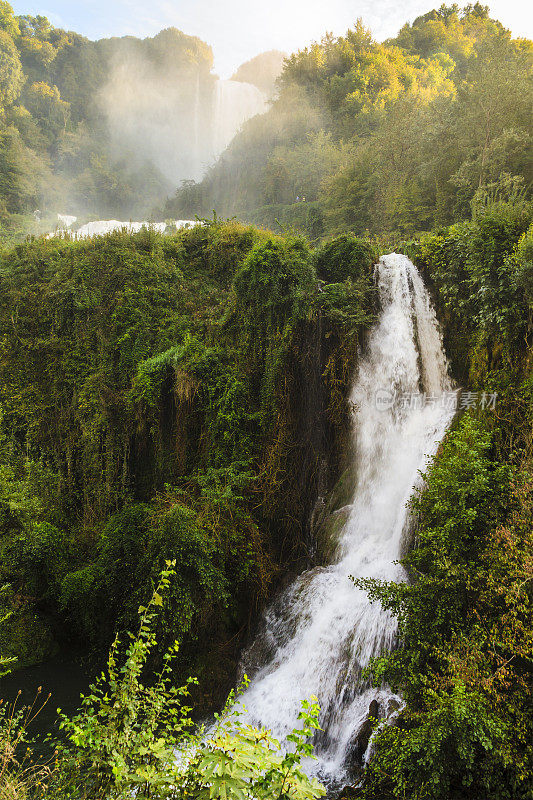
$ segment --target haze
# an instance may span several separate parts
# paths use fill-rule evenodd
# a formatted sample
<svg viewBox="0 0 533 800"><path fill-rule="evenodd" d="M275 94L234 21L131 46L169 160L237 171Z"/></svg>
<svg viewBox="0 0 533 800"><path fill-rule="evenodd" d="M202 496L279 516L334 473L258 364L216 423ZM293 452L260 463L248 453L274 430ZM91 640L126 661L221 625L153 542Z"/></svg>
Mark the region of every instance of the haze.
<svg viewBox="0 0 533 800"><path fill-rule="evenodd" d="M428 0L407 0L403 2L388 0L328 0L271 0L268 4L254 0L188 0L153 0L149 3L144 0L57 0L35 1L19 0L12 3L17 14L45 14L55 25L82 33L92 39L122 35L149 36L168 26L175 26L190 35L197 35L212 46L215 56L215 68L222 77L229 77L240 64L262 51L276 48L290 53L321 37L327 30L340 35L360 16L378 40L393 36L403 24L439 5ZM497 18L516 35L529 37L533 36L533 13L528 0L494 0L489 6L493 17Z"/></svg>

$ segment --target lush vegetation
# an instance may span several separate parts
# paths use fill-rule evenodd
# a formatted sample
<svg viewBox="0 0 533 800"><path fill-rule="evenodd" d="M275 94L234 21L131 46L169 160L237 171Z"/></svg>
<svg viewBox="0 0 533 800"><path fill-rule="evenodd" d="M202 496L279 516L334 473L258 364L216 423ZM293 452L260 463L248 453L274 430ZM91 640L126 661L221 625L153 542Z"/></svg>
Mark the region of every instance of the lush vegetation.
<svg viewBox="0 0 533 800"><path fill-rule="evenodd" d="M219 773L229 794L274 797L282 770L295 768L295 792L308 791L297 760L289 764L269 736L246 727L231 700L211 741L198 740L189 729L188 692L199 709L220 698L233 679L236 657L251 615L275 588L278 577L303 563L306 530L324 456L334 479L345 447L347 388L360 337L372 319L372 266L378 254L367 241L343 234L313 249L297 236L277 237L253 228L215 221L171 238L147 230L131 237L121 232L87 242L37 241L16 247L3 261L1 307L2 438L1 442L2 580L11 584L3 593L2 655L25 661L46 656L58 645L103 651L117 633L134 627L139 605L146 618L124 657L120 644L113 645L106 679L91 692L77 718L63 720L65 735L56 764L29 768L15 758L6 773L38 795L38 785L57 798L82 796L125 797L134 785L147 796L174 797L184 791L205 792ZM517 197L513 203L495 199L475 205L472 218L405 244L433 289L454 373L469 391L499 393L496 409L470 408L449 432L412 507L418 519L413 545L405 560L412 581L400 585L362 581L374 601L384 603L399 619L400 647L372 664L371 679L390 683L406 702L395 725L377 725L372 754L359 796L445 800L529 798L533 771L532 700L531 549L532 545L531 438L532 204ZM169 758L178 740L190 743L188 766ZM317 718L314 707L304 712L303 748ZM149 600L162 568L165 600L155 618L162 592ZM155 685L139 683L142 667L161 675ZM199 680L173 690L191 673Z"/></svg>
<svg viewBox="0 0 533 800"><path fill-rule="evenodd" d="M38 702L30 709L17 708L16 703L0 710L0 797L4 800L25 800L30 797L41 798L99 800L103 798L122 800L134 796L143 800L221 797L236 800L252 797L264 800L287 798L294 800L315 800L325 794L325 789L314 779L310 779L302 769L302 759L312 757L312 746L308 741L318 727L319 707L314 697L303 703L299 718L303 727L294 729L289 738L294 746L292 753L284 753L279 742L265 729L255 728L240 719L244 712L233 691L209 731L195 726L190 716L191 708L186 704L192 679L179 689L172 683L172 661L179 648L175 642L165 654L160 672L150 683L144 684L147 662L157 642L154 630L157 614L172 583L176 562L168 561L148 605L139 609L140 621L138 631L125 650L117 638L112 645L105 670L84 698L80 712L73 719L62 715L60 726L65 735L56 744L51 760L34 762L31 748L26 747L29 723L40 711Z"/></svg>
<svg viewBox="0 0 533 800"><path fill-rule="evenodd" d="M198 186L188 186L167 205L168 213L209 213L213 208L257 223L291 225L315 238L325 234L349 231L407 235L469 217L471 200L495 191L530 190L531 178L532 43L525 39L512 39L510 33L488 16L488 8L477 3L461 10L455 5L434 10L405 25L394 39L378 44L361 22L342 37L327 36L323 41L289 57L279 82L279 95L270 112L251 121Z"/></svg>
<svg viewBox="0 0 533 800"><path fill-rule="evenodd" d="M186 168L180 177L188 177L193 147L207 148L206 142L191 143L187 128L192 126L193 111L198 103L204 116L211 103L215 77L212 73L213 57L210 47L200 40L172 28L144 40L128 37L90 41L74 32L57 29L43 16L15 16L9 3L3 0L0 5L0 244L23 240L26 234L52 231L57 223L57 212L87 217L128 219L145 217L178 185L180 169ZM158 158L164 131L175 149ZM160 129L142 127L153 123L154 116L159 119ZM201 125L209 137L208 124Z"/></svg>
<svg viewBox="0 0 533 800"><path fill-rule="evenodd" d="M292 226L314 238L341 232L407 235L469 217L471 201L497 192L529 194L531 183L531 91L532 42L514 38L478 3L463 8L442 6L405 25L396 38L377 44L361 21L343 37L330 37L286 59L271 111L250 121L200 183L185 179L174 197L164 202L182 180L199 174L212 155L213 57L209 46L172 28L143 41L129 37L91 42L78 35L54 28L45 17L15 17L9 4L3 0L0 21L2 68L0 76L0 238L7 243L55 226L57 210L84 216L129 218L154 214L162 219L219 213L273 228ZM272 50L241 66L234 78L254 82L270 95L283 55ZM186 129L196 128L194 143Z"/></svg>
<svg viewBox="0 0 533 800"><path fill-rule="evenodd" d="M498 395L494 410L474 405L454 422L412 503L416 526L405 564L411 580L401 585L360 580L360 585L399 618L399 647L373 662L368 678L378 685L385 680L403 696L404 705L392 726L375 721L372 756L353 794L369 800L528 800L533 794L532 447L533 214L531 196L531 41L512 38L482 5L441 7L404 26L396 38L379 45L361 23L343 37L331 37L287 59L270 112L250 122L200 184L187 182L166 205L163 217L219 212L282 230L282 235L216 217L177 235L115 233L88 241L23 239L43 226L31 213L71 200L82 213L129 216L152 209L169 190L167 176L114 144L99 88L117 87L124 58L182 78L184 106L213 89L212 56L206 44L171 29L152 39L92 42L54 28L42 17L18 17L0 0L0 238L22 241L2 254L0 266L0 673L43 660L60 650L78 650L99 665L111 646L107 666L74 718L62 717L63 734L51 763L24 754L33 711L0 706L0 800L214 797L311 800L324 792L301 771L317 722L318 704L310 697L288 756L271 736L244 723L234 694L210 732L199 734L190 720L222 703L234 681L237 658L261 608L283 581L308 563L309 527L317 495L338 479L349 432L347 394L358 351L376 310L371 271L381 247L399 247L416 262L433 294L453 374L466 391ZM242 66L236 76L270 89L281 55L273 52Z"/></svg>
<svg viewBox="0 0 533 800"><path fill-rule="evenodd" d="M283 68L283 63L286 56L281 52L277 50L272 50L261 54L242 64L234 74L230 80L241 81L255 85L264 92L267 97L271 97L275 91L275 83Z"/></svg>
<svg viewBox="0 0 533 800"><path fill-rule="evenodd" d="M347 236L314 252L299 238L277 238L245 226L214 222L171 238L147 230L135 236L118 233L87 242L41 240L18 246L4 258L0 281L0 404L2 411L0 475L1 577L11 587L5 599L14 613L3 633L3 652L29 664L67 645L103 652L117 631L130 629L166 558L178 559L178 575L159 623L161 644L180 638L182 668L201 677L206 696L231 684L238 648L253 618L249 614L270 594L280 574L296 567L305 550L306 523L314 502L320 463L329 456L333 470L345 427L342 399L356 355L358 335L371 319L373 247ZM215 645L221 649L216 660L206 658ZM329 253L337 268L325 269Z"/></svg>
<svg viewBox="0 0 533 800"><path fill-rule="evenodd" d="M527 278L531 262L531 207L524 203L496 204L479 208L473 221L441 230L409 248L433 283L444 323L449 352L464 385L478 392L498 392L496 411L471 408L447 436L426 477L426 486L412 502L418 518L414 545L404 562L413 581L400 585L363 581L372 598L393 611L399 619L401 647L373 664L374 681L387 680L403 694L406 705L397 726L380 728L362 792L364 798L387 797L516 800L530 797L533 789L533 714L532 537L533 531L531 350L532 294Z"/></svg>

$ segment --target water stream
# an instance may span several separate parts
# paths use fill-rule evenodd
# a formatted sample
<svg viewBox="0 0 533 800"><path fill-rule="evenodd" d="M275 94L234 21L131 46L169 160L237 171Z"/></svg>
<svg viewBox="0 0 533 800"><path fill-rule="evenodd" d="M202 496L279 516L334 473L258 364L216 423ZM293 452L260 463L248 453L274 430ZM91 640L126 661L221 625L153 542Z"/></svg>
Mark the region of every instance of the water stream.
<svg viewBox="0 0 533 800"><path fill-rule="evenodd" d="M265 112L268 108L268 102L266 96L253 84L230 80L218 80L215 86L215 106L213 130L213 149L215 157L219 156L226 148L245 122L257 115Z"/></svg>
<svg viewBox="0 0 533 800"><path fill-rule="evenodd" d="M401 702L386 686L374 690L361 680L361 671L372 657L396 645L397 621L377 603L371 604L365 592L355 587L349 576L404 581L407 575L398 563L409 527L408 501L430 456L434 453L453 416L455 398L435 314L423 282L414 265L404 256L394 253L383 257L375 270L381 310L360 362L350 396L355 409L353 428L356 482L352 501L345 510L347 519L339 539L334 560L328 567L317 567L302 574L266 611L258 640L243 657L243 669L253 675L253 658L258 650L269 654L241 699L252 722L268 727L282 740L296 725L301 702L314 694L320 699L322 732L316 741L317 772L325 781L340 781L347 775L362 726L368 718L370 702L383 718L391 715Z"/></svg>

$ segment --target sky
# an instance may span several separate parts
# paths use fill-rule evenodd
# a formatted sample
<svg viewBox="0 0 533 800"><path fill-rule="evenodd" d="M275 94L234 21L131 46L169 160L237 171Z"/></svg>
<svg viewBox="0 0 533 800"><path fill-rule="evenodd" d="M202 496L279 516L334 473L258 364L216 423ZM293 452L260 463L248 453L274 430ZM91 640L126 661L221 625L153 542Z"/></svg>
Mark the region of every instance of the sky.
<svg viewBox="0 0 533 800"><path fill-rule="evenodd" d="M190 35L197 35L213 47L216 72L223 78L228 78L241 63L266 50L277 49L290 53L320 38L327 31L342 35L360 16L378 41L393 36L406 21L412 22L416 17L441 4L440 0L353 0L205 0L10 0L17 14L46 15L55 26L75 31L92 39L121 35L152 36L165 27L173 26ZM517 36L533 37L533 4L528 0L489 0L491 15L499 20Z"/></svg>

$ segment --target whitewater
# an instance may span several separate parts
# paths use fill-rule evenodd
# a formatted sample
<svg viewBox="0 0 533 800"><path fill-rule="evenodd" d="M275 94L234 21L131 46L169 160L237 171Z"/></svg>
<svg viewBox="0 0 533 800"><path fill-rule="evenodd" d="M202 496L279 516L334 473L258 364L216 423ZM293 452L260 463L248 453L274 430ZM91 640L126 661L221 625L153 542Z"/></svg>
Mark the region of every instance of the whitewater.
<svg viewBox="0 0 533 800"><path fill-rule="evenodd" d="M355 488L351 502L343 511L346 518L331 565L311 569L302 574L266 611L256 643L243 655L242 670L253 677L241 699L250 722L268 727L281 741L295 728L302 701L315 694L321 703L321 732L315 742L317 761L314 770L325 782L338 782L348 777L362 728L368 718L370 703L381 719L392 719L402 701L386 686L372 688L360 675L372 657L397 646L397 626L395 618L377 603L370 603L366 592L356 587L350 577L402 582L408 578L399 562L412 524L408 503L424 469L454 416L456 396L450 377L435 314L425 284L412 263L404 255L393 253L381 258L375 275L381 311L363 352L349 398L354 407L353 430ZM254 662L258 651L270 653L258 670Z"/></svg>

